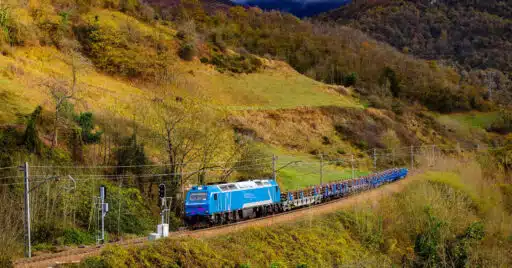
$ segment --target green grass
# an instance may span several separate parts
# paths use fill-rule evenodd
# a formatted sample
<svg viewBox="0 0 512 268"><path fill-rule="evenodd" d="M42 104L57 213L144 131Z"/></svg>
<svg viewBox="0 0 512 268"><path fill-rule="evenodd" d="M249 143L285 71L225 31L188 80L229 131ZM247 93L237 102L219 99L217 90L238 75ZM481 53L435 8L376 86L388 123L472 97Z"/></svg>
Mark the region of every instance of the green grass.
<svg viewBox="0 0 512 268"><path fill-rule="evenodd" d="M100 256L87 259L81 266L86 267L241 267L328 267L391 266L391 260L378 251L368 248L364 242L360 242L358 234L353 234L349 229L350 216L343 213L337 213L326 217L319 218L307 217L293 224L264 227L250 228L236 232L211 238L197 239L190 238L166 239L137 248L133 247L107 246Z"/></svg>
<svg viewBox="0 0 512 268"><path fill-rule="evenodd" d="M464 126L471 128L480 128L484 129L488 127L497 119L498 113L496 112L472 112L468 113L458 113L440 116L439 119L442 121L450 120L450 119L455 121Z"/></svg>
<svg viewBox="0 0 512 268"><path fill-rule="evenodd" d="M284 191L300 189L310 186L320 184L320 158L303 153L298 153L289 151L279 148L269 148L270 152L278 157L276 168L278 169L277 180L282 190ZM334 181L352 179L352 172L349 159L345 159L345 161L339 163L339 165L324 163L322 181L324 183ZM357 177L369 174L369 172L356 167L354 174Z"/></svg>
<svg viewBox="0 0 512 268"><path fill-rule="evenodd" d="M362 107L356 100L349 96L345 96L337 92L325 84L318 82L298 73L285 64L280 63L279 66L271 70L266 69L255 73L235 75L221 74L211 71L194 71L194 78L204 93L209 95L217 101L235 110L258 109L276 109L301 107L324 106Z"/></svg>
<svg viewBox="0 0 512 268"><path fill-rule="evenodd" d="M460 137L468 137L476 135L485 135L485 129L491 125L497 118L498 114L497 112L471 112L469 113L457 113L451 114L441 115L437 117L438 122L443 125L448 129L456 133Z"/></svg>

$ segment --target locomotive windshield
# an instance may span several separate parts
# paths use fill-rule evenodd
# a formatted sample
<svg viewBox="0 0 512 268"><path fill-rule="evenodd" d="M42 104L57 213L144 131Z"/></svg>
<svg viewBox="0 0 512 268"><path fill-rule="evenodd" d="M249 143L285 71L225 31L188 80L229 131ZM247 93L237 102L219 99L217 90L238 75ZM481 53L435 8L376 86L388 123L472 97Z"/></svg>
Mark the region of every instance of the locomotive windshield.
<svg viewBox="0 0 512 268"><path fill-rule="evenodd" d="M190 197L189 198L190 201L203 201L207 199L207 193L205 192L198 192L196 193L191 193Z"/></svg>

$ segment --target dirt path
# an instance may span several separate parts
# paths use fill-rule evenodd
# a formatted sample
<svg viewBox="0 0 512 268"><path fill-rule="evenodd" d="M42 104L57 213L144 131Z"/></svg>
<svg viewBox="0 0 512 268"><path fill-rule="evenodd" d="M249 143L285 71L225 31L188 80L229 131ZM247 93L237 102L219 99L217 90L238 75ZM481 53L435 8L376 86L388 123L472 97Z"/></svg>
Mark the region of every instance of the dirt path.
<svg viewBox="0 0 512 268"><path fill-rule="evenodd" d="M285 213L241 222L224 226L220 226L201 230L174 232L169 234L169 236L175 238L187 236L195 238L206 238L230 233L239 231L248 227L263 226L293 222L306 217L316 216L329 213L361 203L370 201L377 202L384 197L403 190L405 186L417 179L418 171L413 174L410 174L406 179L374 189L351 196L315 206L292 211ZM73 249L58 253L41 255L28 259L20 259L15 262L15 267L54 267L64 263L78 263L87 257L101 254L102 246L92 246L90 247ZM143 245L149 243L146 238L138 238L115 243L111 243L123 246Z"/></svg>

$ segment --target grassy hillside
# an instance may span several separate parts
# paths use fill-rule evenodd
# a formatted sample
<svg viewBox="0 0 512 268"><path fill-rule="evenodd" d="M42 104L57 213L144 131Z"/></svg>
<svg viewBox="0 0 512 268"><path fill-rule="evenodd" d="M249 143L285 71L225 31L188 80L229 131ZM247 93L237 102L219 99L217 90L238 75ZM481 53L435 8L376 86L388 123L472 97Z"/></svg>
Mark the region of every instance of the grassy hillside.
<svg viewBox="0 0 512 268"><path fill-rule="evenodd" d="M272 148L268 148L268 151L277 157L277 168L279 171L277 174L277 179L281 189L288 190L295 190L314 185L320 184L320 171L321 165L319 156L313 156L312 155L284 149ZM323 169L322 182L324 183L332 181L346 180L352 178L352 164L350 155L332 162L326 155L326 159L322 163L322 171ZM368 159L354 157L354 176L360 176L367 175L372 169Z"/></svg>
<svg viewBox="0 0 512 268"><path fill-rule="evenodd" d="M219 72L197 61L191 62L177 62L173 67L181 75L170 87L176 95L199 98L204 97L213 100L216 104L240 109L263 108L280 108L287 107L332 105L357 107L357 102L351 97L337 93L336 88L312 80L299 74L282 62L266 60L265 70L256 73L239 75ZM50 47L19 47L11 50L11 54L7 56L0 56L0 66L3 70L2 75L2 97L7 105L0 107L1 122L6 123L15 121L16 113L29 113L37 104L42 104L51 110L51 100L47 84L55 79L70 80L71 72L68 55ZM106 110L111 113L118 113L125 117L131 117L136 111L134 100L148 101L162 93L161 89L151 84L138 83L118 77L113 77L94 69L89 65L85 65L79 72L78 78L80 93L83 97L76 105L100 113ZM108 16L108 12L103 10L103 16ZM157 31L146 26L148 31ZM111 13L122 17L122 14Z"/></svg>

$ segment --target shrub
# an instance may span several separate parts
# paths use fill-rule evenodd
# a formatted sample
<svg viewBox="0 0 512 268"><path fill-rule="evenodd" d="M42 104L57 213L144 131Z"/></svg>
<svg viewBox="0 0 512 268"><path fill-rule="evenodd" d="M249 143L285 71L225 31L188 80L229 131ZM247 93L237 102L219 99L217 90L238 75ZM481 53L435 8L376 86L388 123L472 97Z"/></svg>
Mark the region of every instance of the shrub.
<svg viewBox="0 0 512 268"><path fill-rule="evenodd" d="M76 119L77 123L78 123L82 130L82 138L84 143L89 144L99 143L101 139L103 132L101 131L92 132L94 128L94 118L92 113L90 112L83 112L85 113L80 113L80 114Z"/></svg>
<svg viewBox="0 0 512 268"><path fill-rule="evenodd" d="M52 243L58 238L62 236L62 228L54 221L43 221L37 223L33 225L32 230L32 239L34 244L43 243L49 242Z"/></svg>
<svg viewBox="0 0 512 268"><path fill-rule="evenodd" d="M486 129L489 131L504 134L508 133L512 131L512 112L505 110L501 110L498 116L497 120L496 120L491 124L492 125Z"/></svg>
<svg viewBox="0 0 512 268"><path fill-rule="evenodd" d="M28 151L32 153L42 153L42 143L39 137L38 124L40 123L42 115L42 106L37 106L33 113L32 113L28 119L24 136L24 144Z"/></svg>
<svg viewBox="0 0 512 268"><path fill-rule="evenodd" d="M368 100L369 106L379 109L384 109L389 110L391 107L391 105L389 104L391 100L389 98L377 96L378 95L372 95L368 97Z"/></svg>
<svg viewBox="0 0 512 268"><path fill-rule="evenodd" d="M357 73L353 72L343 77L343 85L347 87L354 86L356 84L357 80Z"/></svg>
<svg viewBox="0 0 512 268"><path fill-rule="evenodd" d="M421 266L432 267L439 263L440 258L438 250L442 242L441 239L441 229L445 224L444 222L433 215L430 207L426 207L425 212L428 218L426 229L421 233L417 235L415 241L414 250L418 258L417 261Z"/></svg>
<svg viewBox="0 0 512 268"><path fill-rule="evenodd" d="M399 101L394 101L391 106L391 110L396 114L398 115L402 115L404 110L404 105Z"/></svg>
<svg viewBox="0 0 512 268"><path fill-rule="evenodd" d="M12 261L10 256L1 254L3 255L0 255L0 267L2 267L9 268L14 267L13 261Z"/></svg>
<svg viewBox="0 0 512 268"><path fill-rule="evenodd" d="M226 43L222 40L222 37L220 33L213 33L211 36L211 40L214 45L220 49L220 51L225 52L227 48L227 47Z"/></svg>
<svg viewBox="0 0 512 268"><path fill-rule="evenodd" d="M394 70L389 67L386 67L383 72L380 79L379 80L380 85L384 87L390 91L393 97L399 97L401 92L401 87L400 82Z"/></svg>
<svg viewBox="0 0 512 268"><path fill-rule="evenodd" d="M69 229L64 229L63 232L63 240L64 244L68 245L72 244L75 245L88 244L92 244L96 241L93 235L76 228L71 228Z"/></svg>
<svg viewBox="0 0 512 268"><path fill-rule="evenodd" d="M222 72L225 70L235 73L251 73L257 71L263 65L262 61L258 58L254 56L249 54L243 55L229 55L218 53L214 53L210 62L211 64L215 65L220 72Z"/></svg>
<svg viewBox="0 0 512 268"><path fill-rule="evenodd" d="M182 45L179 51L179 56L184 60L189 61L193 60L196 54L196 49L194 45L190 43L185 43L187 44Z"/></svg>
<svg viewBox="0 0 512 268"><path fill-rule="evenodd" d="M153 81L166 75L175 58L172 46L172 42L168 36L155 30L153 31L148 31L145 25L133 18L117 12L104 12L97 15L88 14L82 18L84 22L74 27L74 32L82 46L84 54L88 56L97 67L111 74L144 79Z"/></svg>
<svg viewBox="0 0 512 268"><path fill-rule="evenodd" d="M144 168L143 166L149 163L149 160L145 153L143 144L137 142L137 137L134 133L130 138L125 139L121 144L121 145L115 152L115 156L116 162L118 167L116 171L117 174L124 174L129 173L136 174L140 174L144 173ZM135 166L133 167L122 167L124 166Z"/></svg>
<svg viewBox="0 0 512 268"><path fill-rule="evenodd" d="M180 30L176 33L176 37L181 40L185 40L186 36L186 32L184 30Z"/></svg>

